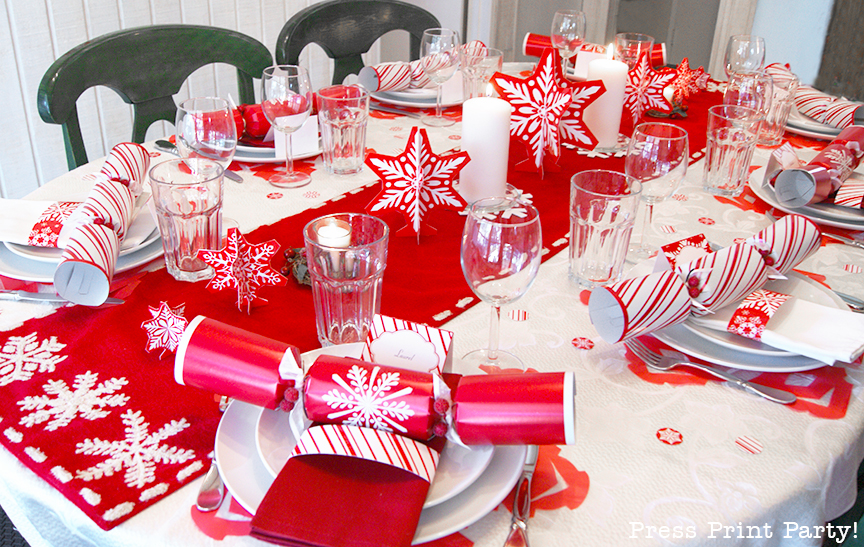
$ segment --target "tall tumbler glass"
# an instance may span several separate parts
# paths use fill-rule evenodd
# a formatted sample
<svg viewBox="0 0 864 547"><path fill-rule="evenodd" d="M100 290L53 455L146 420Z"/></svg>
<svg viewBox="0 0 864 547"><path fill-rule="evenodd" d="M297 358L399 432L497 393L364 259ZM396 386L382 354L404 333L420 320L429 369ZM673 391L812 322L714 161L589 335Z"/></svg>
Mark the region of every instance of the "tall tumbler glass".
<svg viewBox="0 0 864 547"><path fill-rule="evenodd" d="M799 79L793 74L773 76L773 94L771 105L761 129L758 143L762 145L773 146L780 144L791 109L794 104L795 95L799 85Z"/></svg>
<svg viewBox="0 0 864 547"><path fill-rule="evenodd" d="M168 271L176 280L194 282L211 278L214 270L196 255L200 249L221 249L221 227L223 195L223 167L215 161L201 158L171 160L157 164L150 171L150 183Z"/></svg>
<svg viewBox="0 0 864 547"><path fill-rule="evenodd" d="M754 109L735 105L717 105L709 108L706 153L703 176L703 188L709 193L726 197L739 196L749 176L749 168L764 117Z"/></svg>
<svg viewBox="0 0 864 547"><path fill-rule="evenodd" d="M642 189L641 183L634 178L619 172L604 170L589 170L577 173L571 179L569 269L570 276L581 286L590 289L619 281L628 249Z"/></svg>
<svg viewBox="0 0 864 547"><path fill-rule="evenodd" d="M614 58L626 64L631 71L637 64L641 55L648 52L649 54L654 44L654 38L648 35L639 33L619 33L615 36L614 49Z"/></svg>
<svg viewBox="0 0 864 547"><path fill-rule="evenodd" d="M460 49L460 62L463 81L463 98L466 102L470 98L487 96L489 82L494 73L502 71L503 63L503 52L497 49L484 47L468 47L464 44Z"/></svg>
<svg viewBox="0 0 864 547"><path fill-rule="evenodd" d="M389 229L386 223L375 217L362 214L340 213L318 218L308 223L303 229L308 267L311 277L317 330L319 341L323 346L365 341L374 316L380 311L382 282L387 260Z"/></svg>
<svg viewBox="0 0 864 547"><path fill-rule="evenodd" d="M365 158L366 133L369 111L369 92L359 85L334 85L317 91L318 119L321 133L324 164L328 172L335 174L354 174L362 171Z"/></svg>
<svg viewBox="0 0 864 547"><path fill-rule="evenodd" d="M774 85L772 76L763 70L748 72L740 72L730 75L723 96L723 104L744 106L758 111L766 119L772 107Z"/></svg>

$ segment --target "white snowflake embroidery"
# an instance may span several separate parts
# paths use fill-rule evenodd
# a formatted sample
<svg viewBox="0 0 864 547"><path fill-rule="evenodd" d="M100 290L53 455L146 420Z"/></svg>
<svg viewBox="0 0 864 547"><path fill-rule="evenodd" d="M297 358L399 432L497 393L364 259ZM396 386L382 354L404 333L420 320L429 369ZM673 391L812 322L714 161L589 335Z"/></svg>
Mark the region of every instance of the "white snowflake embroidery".
<svg viewBox="0 0 864 547"><path fill-rule="evenodd" d="M400 377L399 372L386 372L379 375L380 367L375 366L367 379L368 369L355 365L346 373L351 386L339 375L333 374L332 379L346 391L341 392L334 388L324 395L323 399L330 408L340 410L327 415L327 419L337 419L349 416L343 420L346 425L369 427L390 432L395 429L403 433L408 430L396 421L405 421L415 413L405 401L394 400L413 392L413 388L407 387L393 393L387 393L398 385Z"/></svg>
<svg viewBox="0 0 864 547"><path fill-rule="evenodd" d="M38 342L36 332L24 337L13 336L8 338L0 352L0 386L7 385L15 381L25 381L30 380L35 372L53 372L59 362L65 360L67 356L59 356L53 354L64 348L65 344L58 343L56 337L51 337Z"/></svg>
<svg viewBox="0 0 864 547"><path fill-rule="evenodd" d="M50 420L44 430L53 431L69 424L77 415L91 421L107 416L111 412L105 408L124 406L130 397L115 393L129 382L124 378L114 378L96 385L98 374L87 372L77 375L73 384L74 392L61 380L52 380L43 386L46 395L28 396L17 403L23 411L34 411L21 418L19 424L29 427Z"/></svg>
<svg viewBox="0 0 864 547"><path fill-rule="evenodd" d="M192 450L179 448L162 444L164 440L189 427L189 423L185 419L173 420L154 433L148 433L149 423L145 422L140 412L128 410L121 417L125 426L126 438L122 440L106 441L98 439L86 439L76 445L76 453L88 455L107 456L105 460L94 466L76 472L76 478L89 481L112 475L125 468L124 482L130 487L142 488L147 484L155 481L155 469L157 463L171 464L184 462L194 458L196 453Z"/></svg>

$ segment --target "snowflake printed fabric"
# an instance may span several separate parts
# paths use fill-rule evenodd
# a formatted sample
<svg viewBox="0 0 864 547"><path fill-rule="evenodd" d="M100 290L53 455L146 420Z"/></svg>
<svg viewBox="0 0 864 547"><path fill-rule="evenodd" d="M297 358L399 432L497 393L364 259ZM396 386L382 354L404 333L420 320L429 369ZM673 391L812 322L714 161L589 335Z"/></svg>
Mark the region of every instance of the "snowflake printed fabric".
<svg viewBox="0 0 864 547"><path fill-rule="evenodd" d="M326 416L332 420L342 419L342 424L375 428L383 431L405 433L408 429L399 423L414 415L414 411L406 401L398 399L412 393L413 388L406 387L391 393L391 390L399 385L400 377L399 372L389 372L379 373L380 367L374 367L371 373L362 367L352 366L346 374L346 379L334 374L333 379L344 391L333 389L327 392L322 398L334 411Z"/></svg>
<svg viewBox="0 0 864 547"><path fill-rule="evenodd" d="M92 421L107 416L110 412L107 407L121 407L128 402L129 397L119 392L128 382L125 378L112 378L97 385L98 375L88 371L76 376L71 390L63 380L50 380L43 387L46 395L28 396L17 402L22 411L33 411L21 418L19 424L29 427L46 422L45 431L52 431L66 426L77 417Z"/></svg>
<svg viewBox="0 0 864 547"><path fill-rule="evenodd" d="M0 351L0 386L4 386L16 381L29 381L35 373L52 372L56 369L57 364L65 360L67 356L54 354L65 348L65 344L58 343L55 336L37 342L37 334L34 332L27 336L10 336Z"/></svg>
<svg viewBox="0 0 864 547"><path fill-rule="evenodd" d="M411 130L405 150L399 155L394 157L370 152L365 162L375 174L381 178L382 190L365 209L370 212L393 210L402 214L407 223L406 229L412 234L420 234L426 215L432 208L439 207L454 210L462 210L466 204L464 200L453 188L453 182L461 170L470 160L467 152L461 152L444 156L437 156L432 152L426 130L415 126Z"/></svg>
<svg viewBox="0 0 864 547"><path fill-rule="evenodd" d="M672 107L664 96L664 90L676 76L676 72L671 69L656 70L650 66L648 52L643 52L640 56L635 67L628 72L624 103L624 108L632 115L633 125L637 124L646 110L654 110L665 113L671 113Z"/></svg>
<svg viewBox="0 0 864 547"><path fill-rule="evenodd" d="M573 87L569 82L561 86L565 81L561 73L561 63L558 51L553 48L546 48L533 73L526 78L522 78L496 73L490 82L502 98L510 103L512 107L510 131L511 137L523 142L527 147L529 157L534 169L543 174L545 157L548 152L556 160L560 155L561 133L560 125L573 99ZM568 130L576 130L581 124L581 114L577 123L571 120ZM587 97L583 97L579 100L587 101Z"/></svg>
<svg viewBox="0 0 864 547"><path fill-rule="evenodd" d="M765 289L758 289L745 298L733 314L727 327L727 331L752 339L760 339L769 320L790 296Z"/></svg>
<svg viewBox="0 0 864 547"><path fill-rule="evenodd" d="M173 309L163 300L157 308L147 306L152 317L140 325L147 332L148 342L146 349L148 353L154 349L162 348L159 358L161 359L166 351L174 352L178 346L188 322L184 315L185 304Z"/></svg>
<svg viewBox="0 0 864 547"><path fill-rule="evenodd" d="M266 300L257 296L258 289L264 285L281 286L287 284L287 279L270 266L270 261L281 246L274 240L259 244L249 244L237 228L232 228L228 231L226 246L220 250L199 250L197 256L215 269L214 277L208 283L207 288L215 292L227 289L235 289L238 293L237 308L242 311L245 305L247 313L251 313L252 304L259 299L266 304Z"/></svg>

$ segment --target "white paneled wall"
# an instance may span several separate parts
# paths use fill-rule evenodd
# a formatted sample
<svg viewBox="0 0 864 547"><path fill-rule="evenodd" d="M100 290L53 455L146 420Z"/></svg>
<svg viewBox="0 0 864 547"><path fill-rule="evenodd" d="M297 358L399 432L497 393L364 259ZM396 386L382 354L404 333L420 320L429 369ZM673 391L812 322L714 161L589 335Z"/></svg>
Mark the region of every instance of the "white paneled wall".
<svg viewBox="0 0 864 547"><path fill-rule="evenodd" d="M38 86L45 71L58 57L82 42L120 29L155 24L199 24L233 29L258 39L273 52L276 40L283 25L293 14L317 0L3 0L0 4L0 95L3 99L3 114L0 118L0 132L5 138L0 150L0 197L19 198L68 170L60 126L44 123L39 116L36 104ZM77 104L88 156L92 159L104 156L114 144L130 139L132 120L131 108L109 88L97 88L86 91ZM175 98L179 100L192 96L236 94L236 70L226 64L202 68L194 74ZM313 45L304 52L300 62L312 71L313 85L317 88L329 84L332 72L332 63L318 47ZM172 124L161 122L152 126L146 138L151 139L174 133ZM364 61L368 64L379 60L379 48L375 45ZM436 7L453 18L453 1Z"/></svg>

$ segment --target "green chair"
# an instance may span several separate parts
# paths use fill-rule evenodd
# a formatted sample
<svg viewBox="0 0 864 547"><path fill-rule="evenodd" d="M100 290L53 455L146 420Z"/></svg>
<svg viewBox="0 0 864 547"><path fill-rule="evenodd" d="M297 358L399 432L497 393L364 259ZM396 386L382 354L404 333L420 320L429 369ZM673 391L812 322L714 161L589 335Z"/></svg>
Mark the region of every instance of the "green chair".
<svg viewBox="0 0 864 547"><path fill-rule="evenodd" d="M158 120L175 121L176 105L172 96L180 91L181 85L197 68L214 63L225 63L236 67L240 102L255 103L253 78L259 78L265 68L273 64L269 50L259 41L235 31L213 27L186 25L156 25L128 29L104 35L75 47L54 62L44 75L38 90L37 101L40 116L45 122L62 125L68 163L70 170L88 161L79 123L76 101L83 92L92 86L106 86L117 92L125 102L133 105L134 117L131 141L142 143L149 126Z"/></svg>
<svg viewBox="0 0 864 547"><path fill-rule="evenodd" d="M339 84L350 74L357 74L364 65L360 54L366 53L379 37L392 30L406 30L410 35L410 60L419 58L420 41L424 30L441 26L437 18L422 8L396 0L331 0L315 4L298 12L283 26L276 43L275 56L278 64L298 64L300 52L310 43L317 43L335 63L332 83Z"/></svg>

